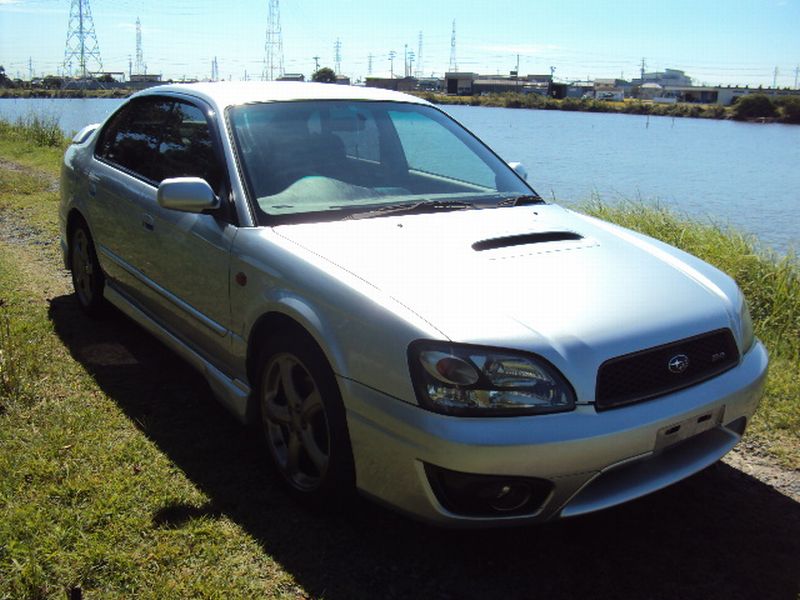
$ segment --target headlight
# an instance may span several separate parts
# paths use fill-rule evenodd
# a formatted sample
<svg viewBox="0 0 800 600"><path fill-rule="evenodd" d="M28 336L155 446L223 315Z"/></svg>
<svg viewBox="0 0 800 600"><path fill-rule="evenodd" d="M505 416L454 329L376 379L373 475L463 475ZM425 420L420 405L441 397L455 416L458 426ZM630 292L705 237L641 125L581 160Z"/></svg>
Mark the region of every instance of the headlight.
<svg viewBox="0 0 800 600"><path fill-rule="evenodd" d="M751 348L755 339L754 332L754 328L747 301L742 293L741 299L740 314L740 332L742 348L741 353L743 355Z"/></svg>
<svg viewBox="0 0 800 600"><path fill-rule="evenodd" d="M508 350L431 341L416 341L409 346L409 360L411 375L419 401L426 408L441 413L468 416L501 416L550 413L572 410L575 405L575 396L570 386L552 365L542 358L534 355Z"/></svg>

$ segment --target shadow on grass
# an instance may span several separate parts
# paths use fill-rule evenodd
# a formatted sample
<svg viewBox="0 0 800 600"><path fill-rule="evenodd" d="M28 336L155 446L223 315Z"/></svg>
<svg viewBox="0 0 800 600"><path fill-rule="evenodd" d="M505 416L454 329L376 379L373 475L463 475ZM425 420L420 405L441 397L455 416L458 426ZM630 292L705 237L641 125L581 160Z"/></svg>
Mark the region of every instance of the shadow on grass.
<svg viewBox="0 0 800 600"><path fill-rule="evenodd" d="M199 373L118 312L98 322L84 318L71 295L52 300L49 313L58 334L72 354L149 438L212 499L205 507L166 505L153 516L155 526L180 527L191 518L224 514L247 530L310 594L330 600L361 597L400 598L751 598L796 599L800 590L800 505L751 477L721 463L676 486L627 505L585 517L537 527L482 531L437 530L363 501L357 501L347 515L318 515L298 506L282 490L276 475L265 466L260 444L217 404Z"/></svg>

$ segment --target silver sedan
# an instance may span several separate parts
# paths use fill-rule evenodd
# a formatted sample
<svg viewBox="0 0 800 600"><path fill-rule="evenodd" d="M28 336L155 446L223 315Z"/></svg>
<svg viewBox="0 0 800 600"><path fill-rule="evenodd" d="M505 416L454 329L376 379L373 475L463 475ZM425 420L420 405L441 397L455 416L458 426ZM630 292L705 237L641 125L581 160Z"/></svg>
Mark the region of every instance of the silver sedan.
<svg viewBox="0 0 800 600"><path fill-rule="evenodd" d="M102 124L81 131L65 154L61 184L62 249L81 307L95 316L110 302L180 354L206 377L220 400L243 422L257 424L263 431L266 453L294 495L313 504L341 503L357 491L421 519L453 526L515 524L583 514L631 500L681 480L720 459L739 441L761 398L767 369L767 352L755 337L745 301L734 280L698 259L652 239L543 201L527 183L522 166L506 164L477 138L435 106L412 96L372 89L320 84L212 84L160 86L134 95Z"/></svg>

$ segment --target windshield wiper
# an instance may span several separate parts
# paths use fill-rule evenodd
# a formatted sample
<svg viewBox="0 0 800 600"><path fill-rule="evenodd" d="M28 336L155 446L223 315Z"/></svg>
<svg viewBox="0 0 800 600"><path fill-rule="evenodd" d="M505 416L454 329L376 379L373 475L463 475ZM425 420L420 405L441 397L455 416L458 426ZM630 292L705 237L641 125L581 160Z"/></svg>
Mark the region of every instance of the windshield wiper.
<svg viewBox="0 0 800 600"><path fill-rule="evenodd" d="M418 201L420 202L404 204L393 204L380 207L368 211L353 213L346 218L351 219L358 219L371 218L402 213L414 214L429 213L444 211L474 208L472 203L461 201L431 200Z"/></svg>
<svg viewBox="0 0 800 600"><path fill-rule="evenodd" d="M540 204L544 203L543 199L536 195L520 195L499 201L496 206L500 207L529 205L536 204Z"/></svg>

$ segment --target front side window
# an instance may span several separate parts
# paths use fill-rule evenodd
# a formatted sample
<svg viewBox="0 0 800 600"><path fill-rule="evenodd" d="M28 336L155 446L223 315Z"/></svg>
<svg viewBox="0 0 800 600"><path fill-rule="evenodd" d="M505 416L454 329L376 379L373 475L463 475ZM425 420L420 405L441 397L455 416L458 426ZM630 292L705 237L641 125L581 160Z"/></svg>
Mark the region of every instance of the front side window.
<svg viewBox="0 0 800 600"><path fill-rule="evenodd" d="M221 163L215 154L211 133L203 112L197 106L178 100L154 97L135 100L119 111L102 132L96 151L97 156L157 185L164 179L173 177L194 176L203 178L218 192L222 177Z"/></svg>
<svg viewBox="0 0 800 600"><path fill-rule="evenodd" d="M265 224L314 220L326 220L365 215L371 216L408 206L473 207L485 208L505 205L520 197L539 200L535 193L502 161L466 130L434 107L409 103L358 101L297 101L242 105L229 109L228 117L245 179L261 221Z"/></svg>

